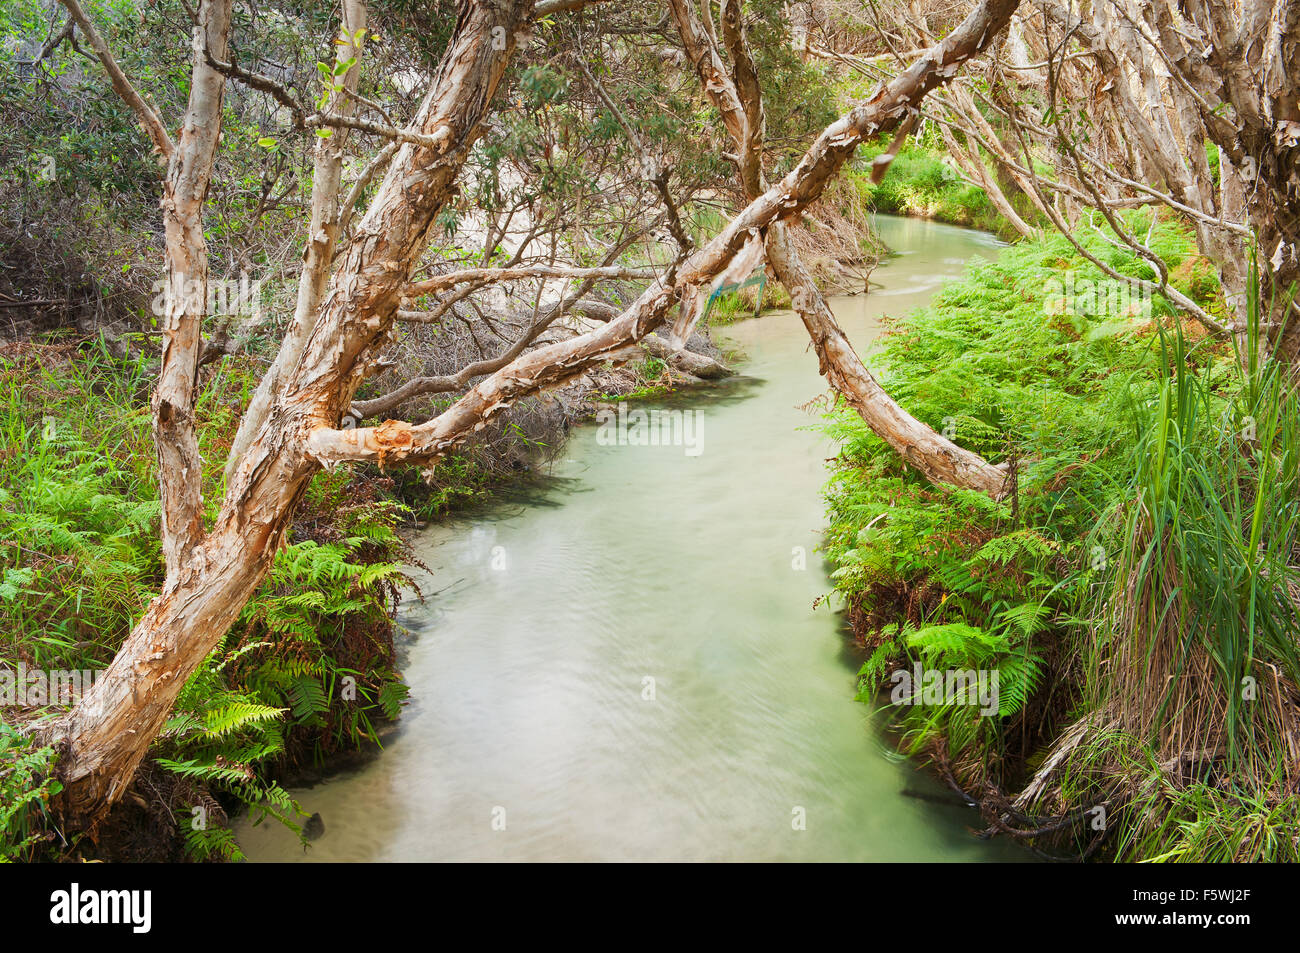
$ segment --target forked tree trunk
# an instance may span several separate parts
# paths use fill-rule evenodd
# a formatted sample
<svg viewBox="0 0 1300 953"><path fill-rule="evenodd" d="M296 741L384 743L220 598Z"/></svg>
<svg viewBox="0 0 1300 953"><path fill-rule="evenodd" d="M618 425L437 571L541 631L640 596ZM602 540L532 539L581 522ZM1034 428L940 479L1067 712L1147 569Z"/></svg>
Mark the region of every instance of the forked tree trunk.
<svg viewBox="0 0 1300 953"><path fill-rule="evenodd" d="M819 363L819 371L873 431L899 453L903 460L931 481L979 491L997 500L1006 495L1009 485L1007 465L993 465L910 415L887 394L858 356L788 238L787 226L778 220L765 233L766 256L811 338ZM761 88L743 25L739 0L723 0L721 7L721 35L730 59L728 68L696 12L695 0L671 0L670 5L689 57L737 147L740 183L751 200L767 188L761 163L764 122ZM970 19L949 38L965 58L984 48L1001 29L987 26L973 31ZM898 112L879 132L897 127L907 112ZM682 339L691 330L689 326L677 330Z"/></svg>
<svg viewBox="0 0 1300 953"><path fill-rule="evenodd" d="M320 462L303 449L313 429L334 425L392 326L396 306L435 215L447 199L504 70L518 34L533 14L529 0L465 3L447 53L417 119L418 127L441 142L439 147L404 145L339 264L324 303L304 340L285 343L299 352L284 362L267 415L232 462L227 491L214 528L204 535L197 519L201 461L171 465L192 438L192 393L187 398L179 374L161 379L155 402L167 419L159 423L166 574L164 586L101 677L62 721L41 731L62 747L60 808L71 828L91 828L122 794L170 712L183 685L227 631L270 570L295 507ZM204 0L199 18L213 24L207 46L218 60L224 51L230 0ZM196 353L201 312L182 315L194 328L170 319L166 347L184 359L191 345ZM198 261L202 231L186 233L190 244L167 248L169 260ZM213 85L196 82L211 69L202 53L195 53L195 97L209 96ZM174 169L197 116L193 102L172 164ZM189 429L176 438L164 426L172 420ZM220 126L204 107L213 144ZM177 396L169 397L168 381L173 381Z"/></svg>

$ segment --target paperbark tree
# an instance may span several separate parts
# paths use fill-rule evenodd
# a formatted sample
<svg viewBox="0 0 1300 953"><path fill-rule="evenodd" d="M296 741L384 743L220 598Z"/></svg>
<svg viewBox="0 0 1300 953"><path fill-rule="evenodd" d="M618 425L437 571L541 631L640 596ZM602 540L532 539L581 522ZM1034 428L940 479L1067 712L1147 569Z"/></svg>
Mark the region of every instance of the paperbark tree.
<svg viewBox="0 0 1300 953"><path fill-rule="evenodd" d="M1197 0L1193 2L1113 0L1092 3L1048 0L1024 9L1016 21L1016 43L997 47L983 76L967 76L934 100L932 114L942 125L958 162L996 162L1049 220L1069 238L1085 209L1099 213L1124 246L1149 261L1159 276L1153 282L1127 277L1078 249L1112 279L1162 293L1216 337L1235 337L1243 357L1248 357L1246 298L1250 242L1255 242L1263 271L1263 349L1293 364L1300 359L1300 311L1287 292L1300 278L1300 103L1293 72L1300 53L1300 6L1288 0ZM1132 234L1116 210L1160 203L1184 219L1196 233L1199 251L1216 267L1232 315L1212 314L1168 284L1166 268L1140 235ZM923 18L910 20L916 41L926 41L928 24ZM1219 166L1216 178L1207 159L1206 145L1216 146Z"/></svg>
<svg viewBox="0 0 1300 953"><path fill-rule="evenodd" d="M860 359L789 240L785 222L777 221L765 231L766 258L786 290L818 354L820 372L871 428L911 466L933 481L977 490L997 499L1007 494L1009 480L1006 466L994 466L911 416L886 393ZM700 20L694 0L669 0L687 54L700 76L702 85L718 109L737 149L739 177L747 197L752 200L768 188L762 165L764 117L761 86L746 37L739 0L720 0L720 30L730 69L724 63L713 34ZM906 103L892 125L906 124L895 133L897 146L905 136L915 111ZM679 341L689 334L689 327L677 329Z"/></svg>
<svg viewBox="0 0 1300 953"><path fill-rule="evenodd" d="M372 427L340 427L360 383L376 368L437 214L450 195L516 44L537 16L580 4L523 0L462 0L454 33L410 129L378 129L398 143L377 193L347 239L336 248L339 219L351 213L348 199L339 210L340 183L329 144L318 148L308 250L294 320L264 385L228 460L226 493L210 527L204 525L193 413L205 294L167 300L164 370L155 396L166 563L165 583L104 673L67 716L43 732L61 745L62 809L72 827L90 827L122 796L185 682L228 629L269 570L308 482L319 469L352 460L430 466L522 397L561 383L618 354L663 324L682 297L721 272L743 247L810 206L863 139L894 128L1006 25L1018 0L983 0L957 29L919 57L915 64L823 131L791 173L761 191L714 239L674 262L625 311L591 332L516 354L437 416L418 425L392 419ZM220 125L220 100L225 76L231 0L200 0L191 97L178 142L172 147L160 119L132 89L104 43L92 43L116 87L169 160L164 200L169 273L204 276L202 205ZM345 69L317 128L365 128L344 113L351 69ZM360 0L344 4L345 41L337 56L342 66L357 50L365 12ZM75 0L62 0L89 38L94 30ZM844 361L831 339L820 346Z"/></svg>
<svg viewBox="0 0 1300 953"><path fill-rule="evenodd" d="M320 464L302 445L313 428L335 425L364 374L375 362L434 216L448 196L517 40L534 15L531 1L462 3L456 30L414 125L423 143L403 142L380 189L346 248L335 253L329 235L339 188L339 178L327 174L314 193L312 247L300 289L300 310L277 358L266 411L232 453L226 494L212 528L203 531L200 491L202 472L193 430L194 380L206 292L200 211L220 122L220 97L226 78L209 60L225 58L231 0L205 0L198 6L199 30L193 64L193 90L178 145L172 151L164 197L169 274L185 273L191 294L177 295L170 285L164 331L164 368L155 398L163 511L164 585L92 691L50 733L62 743L63 808L73 826L91 825L121 796L185 682L224 633L269 570L303 489ZM127 95L147 129L163 127L143 100ZM111 76L121 76L106 45L95 45ZM89 37L88 21L75 0L64 3ZM318 151L317 170L333 162L327 145ZM332 264L336 263L322 295L315 289ZM365 17L357 2L347 15ZM340 47L340 63L352 52Z"/></svg>

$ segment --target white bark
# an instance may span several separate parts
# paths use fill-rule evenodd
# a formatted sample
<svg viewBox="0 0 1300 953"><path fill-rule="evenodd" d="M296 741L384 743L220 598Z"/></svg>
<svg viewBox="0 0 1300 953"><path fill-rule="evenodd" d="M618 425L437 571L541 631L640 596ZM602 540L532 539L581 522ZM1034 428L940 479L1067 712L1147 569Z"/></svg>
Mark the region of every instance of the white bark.
<svg viewBox="0 0 1300 953"><path fill-rule="evenodd" d="M156 401L169 553L164 587L95 685L51 734L62 744L63 810L74 826L92 826L121 795L184 685L265 577L289 528L294 508L317 469L346 460L431 463L519 398L570 378L658 327L682 293L715 277L751 237L808 207L864 138L892 128L1007 23L1017 0L987 0L916 64L825 130L794 170L760 195L717 236L653 283L632 306L602 328L518 355L472 388L448 410L419 427L396 421L357 430L334 429L359 384L378 361L438 210L447 199L517 41L533 16L531 0L465 0L455 32L415 123L436 147L407 141L397 150L381 186L347 245L334 255L334 269L303 341L285 342L266 415L252 425L230 470L227 491L210 533L197 522L198 457L189 471L170 465L192 451L192 392L201 313L169 313L164 375ZM190 113L168 174L176 206L168 209L170 260L173 238L186 266L202 265L202 197L219 128L221 75L202 52L196 56ZM230 0L205 0L200 9L209 53L223 59Z"/></svg>
<svg viewBox="0 0 1300 953"><path fill-rule="evenodd" d="M775 222L767 229L765 237L768 260L791 298L793 307L807 329L819 359L819 369L835 390L849 402L873 431L892 446L907 463L933 481L976 489L996 499L1008 492L1008 474L1005 466L994 466L909 415L883 390L857 355L788 238L785 222ZM695 14L694 0L670 0L690 60L695 63L704 86L724 118L741 157L740 178L751 195L766 187L761 163L763 119L761 91L740 18L738 2L722 4L722 33L731 62L731 74ZM895 121L908 124L895 135L901 140L916 113L910 111ZM980 38L985 45L996 30Z"/></svg>

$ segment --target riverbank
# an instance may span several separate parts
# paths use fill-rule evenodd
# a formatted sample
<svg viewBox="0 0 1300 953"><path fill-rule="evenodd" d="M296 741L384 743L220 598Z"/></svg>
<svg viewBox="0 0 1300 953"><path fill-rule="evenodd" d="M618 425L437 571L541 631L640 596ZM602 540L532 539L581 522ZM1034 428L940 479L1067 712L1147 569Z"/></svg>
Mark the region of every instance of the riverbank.
<svg viewBox="0 0 1300 953"><path fill-rule="evenodd" d="M1016 465L1018 478L1008 500L927 484L848 411L831 414L827 428L841 446L827 494L831 520L824 551L834 564L835 594L865 652L859 699L891 720L903 750L928 764L982 810L989 832L1056 855L1124 860L1294 860L1300 854L1294 756L1286 741L1300 725L1296 673L1296 609L1286 585L1295 530L1297 404L1270 375L1242 373L1230 346L1203 339L1198 325L1178 321L1162 296L1144 297L1100 274L1057 236L1012 246L938 295L929 307L893 321L874 363L887 390L914 415L990 460ZM1141 224L1180 290L1213 311L1223 307L1211 271L1196 259L1191 234L1169 222ZM969 672L994 683L993 706L911 684L916 674ZM1149 265L1093 235L1082 240L1119 272L1151 277Z"/></svg>
<svg viewBox="0 0 1300 953"><path fill-rule="evenodd" d="M15 860L228 860L240 857L227 820L244 811L299 832L309 815L299 815L284 788L364 764L394 727L408 690L394 648L398 599L421 595L408 576L420 566L408 543L420 524L487 503L499 494L535 481L562 448L569 429L612 399L668 394L700 380L648 355L644 361L594 372L556 393L526 404L437 468L430 482L365 466L319 474L312 482L270 578L183 693L165 731L128 794L92 838L67 843L45 809L59 787L50 777L57 752L30 748L18 729L33 719L53 716L76 700L16 689L0 721L0 858ZM148 406L152 384L147 359L122 359L103 339L62 335L54 343L16 342L0 347L0 566L4 567L0 590L0 672L98 672L105 667L161 583L156 468ZM224 459L235 415L256 371L248 359L232 358L204 374L205 397L196 416L201 449L207 460ZM219 499L220 470L208 469L205 499ZM707 339L697 336L692 347L718 355Z"/></svg>
<svg viewBox="0 0 1300 953"><path fill-rule="evenodd" d="M327 830L305 853L286 831L240 822L238 840L252 861L297 862L408 860L1015 860L1024 857L1013 845L970 838L971 814L931 778L887 751L874 720L852 697L862 655L844 639L840 617L818 599L830 585L818 552L824 507L819 495L832 445L816 431L817 413L806 406L826 389L800 323L787 312L765 314L721 332L748 357L737 376L712 388L624 404L654 420L683 421L679 441L639 442L612 421L578 426L537 494L429 526L414 543L438 598L402 609L411 702L383 755L359 771L290 792ZM998 245L986 235L923 221L887 219L880 225L900 253L878 272L879 291L831 302L854 342L869 342L884 312L921 305L973 255L993 256Z"/></svg>
<svg viewBox="0 0 1300 953"><path fill-rule="evenodd" d="M409 512L394 496L392 482L336 471L313 480L272 574L224 640L187 684L157 745L128 794L93 839L67 842L44 809L58 782L46 780L56 752L26 749L16 727L65 710L76 698L19 691L4 710L0 855L8 859L205 859L235 855L224 819L243 808L296 822L280 782L300 769L374 742L378 725L398 714L406 689L394 667L392 609L409 584L403 571L411 556L398 530ZM0 497L0 565L5 566L0 597L0 670L35 672L98 672L106 666L161 584L156 467L148 407L151 383L145 363L122 361L94 339L47 344L16 343L0 350ZM235 400L249 382L236 365L216 370L196 415L201 451L208 460L223 458ZM218 500L221 474L208 468L204 498Z"/></svg>
<svg viewBox="0 0 1300 953"><path fill-rule="evenodd" d="M991 203L983 189L970 181L951 163L941 145L919 143L909 140L893 160L880 183L872 184L868 171L872 159L886 151L888 143L873 143L860 148L855 167L845 178L859 190L865 203L875 212L932 220L992 232L1008 242L1019 237ZM1013 203L1024 218L1034 222L1038 217L1023 195L1013 193Z"/></svg>

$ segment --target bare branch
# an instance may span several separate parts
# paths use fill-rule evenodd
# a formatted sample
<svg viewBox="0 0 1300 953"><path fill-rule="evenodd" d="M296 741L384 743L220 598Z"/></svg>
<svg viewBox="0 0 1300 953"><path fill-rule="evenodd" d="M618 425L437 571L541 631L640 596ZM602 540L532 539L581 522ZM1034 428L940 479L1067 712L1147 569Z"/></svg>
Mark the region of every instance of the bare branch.
<svg viewBox="0 0 1300 953"><path fill-rule="evenodd" d="M75 24L74 20L70 15L59 31L51 36L44 44L31 64L34 66L41 63L65 40L71 39L74 34Z"/></svg>
<svg viewBox="0 0 1300 953"><path fill-rule="evenodd" d="M463 269L409 284L402 290L405 298L415 298L428 294L437 293L467 282L500 282L534 277L568 279L617 279L648 280L656 278L656 273L650 269L608 266L586 268L551 265L530 265L514 267Z"/></svg>
<svg viewBox="0 0 1300 953"><path fill-rule="evenodd" d="M559 12L574 11L584 8L594 3L603 2L603 0L542 0L535 5L534 14L535 19L541 19L546 16Z"/></svg>
<svg viewBox="0 0 1300 953"><path fill-rule="evenodd" d="M83 33L108 74L112 87L119 96L134 112L160 154L167 158L171 157L174 147L171 139L157 112L141 97L120 67L104 39L82 8L78 0L60 0Z"/></svg>
<svg viewBox="0 0 1300 953"><path fill-rule="evenodd" d="M392 140L386 144L367 165L350 189L340 208L340 230L346 230L351 221L356 206L361 196L377 174L387 166L401 144L398 140Z"/></svg>
<svg viewBox="0 0 1300 953"><path fill-rule="evenodd" d="M996 499L1005 494L1008 484L1008 469L993 466L909 415L880 387L853 349L787 236L785 223L776 222L766 231L766 255L809 333L819 358L819 370L879 436L897 450L905 461L932 480L980 490ZM742 165L742 180L751 196L764 182L760 162L763 115L761 95L736 3L723 3L723 32L735 73L734 82L722 70L716 50L700 50L696 44L708 43L687 0L674 0L674 9L684 41L700 73L703 84L720 111L735 113L738 102L745 121L728 124L742 156L750 156ZM917 111L914 107L895 120L895 144L899 146L915 123ZM676 336L680 341L684 332L678 329Z"/></svg>
<svg viewBox="0 0 1300 953"><path fill-rule="evenodd" d="M1008 22L1019 0L984 0L963 22L908 69L826 129L792 171L747 206L717 236L655 282L615 320L584 335L526 352L470 389L463 397L433 420L417 426L393 420L376 427L341 430L321 427L308 434L304 450L322 465L331 466L346 460L372 460L381 464L436 461L523 396L563 383L659 327L682 292L710 280L743 248L753 234L783 219L797 215L821 195L827 184L864 139L895 128L930 90L951 78L963 62L982 50Z"/></svg>
<svg viewBox="0 0 1300 953"><path fill-rule="evenodd" d="M409 400L430 394L455 392L460 390L476 377L494 372L505 366L521 354L552 323L553 317L533 322L519 338L497 357L470 363L452 375L414 378L395 390L379 398L352 402L352 412L359 419L384 415Z"/></svg>
<svg viewBox="0 0 1300 953"><path fill-rule="evenodd" d="M653 183L666 212L668 227L682 255L689 254L692 244L681 223L676 205L668 188L669 171L661 165L651 153L633 127L600 82L590 71L579 54L574 60L603 103L615 118L636 153L646 179Z"/></svg>

